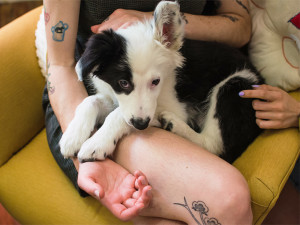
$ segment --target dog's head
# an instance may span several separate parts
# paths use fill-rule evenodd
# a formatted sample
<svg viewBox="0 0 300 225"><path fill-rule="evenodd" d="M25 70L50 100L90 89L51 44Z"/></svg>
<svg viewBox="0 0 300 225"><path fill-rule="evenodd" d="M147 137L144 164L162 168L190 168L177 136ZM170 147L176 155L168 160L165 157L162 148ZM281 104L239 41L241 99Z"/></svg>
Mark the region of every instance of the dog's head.
<svg viewBox="0 0 300 225"><path fill-rule="evenodd" d="M183 58L179 52L183 42L184 30L184 26L185 22L181 15L179 6L176 2L162 1L157 6L152 20L141 23L134 24L126 29L121 29L117 31L109 30L93 35L89 40L87 44L86 49L77 65L77 72L83 77L87 76L91 73L96 77L108 83L112 88L117 99L125 120L129 124L140 130L148 127L150 121L154 118L157 104L157 99L163 87L164 82L171 82L170 77L175 75L175 69L183 65Z"/></svg>

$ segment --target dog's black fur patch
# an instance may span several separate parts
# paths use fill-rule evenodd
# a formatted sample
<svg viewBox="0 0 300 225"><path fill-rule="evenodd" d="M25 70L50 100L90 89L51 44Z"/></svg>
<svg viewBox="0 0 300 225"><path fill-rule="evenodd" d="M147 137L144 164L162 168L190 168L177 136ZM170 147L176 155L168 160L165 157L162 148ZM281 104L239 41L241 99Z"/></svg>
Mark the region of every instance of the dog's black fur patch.
<svg viewBox="0 0 300 225"><path fill-rule="evenodd" d="M126 42L124 38L116 33L112 30L108 30L98 34L92 35L87 43L86 48L82 56L80 61L82 70L82 76L85 82L89 83L89 75L93 70L93 74L101 79L111 85L115 92L119 94L123 93L126 94L130 94L134 89L134 85L132 81L132 75L130 67L127 62L126 49ZM125 80L129 83L130 87L125 89L120 86L119 81L121 80Z"/></svg>
<svg viewBox="0 0 300 225"><path fill-rule="evenodd" d="M196 41L186 40L181 52L186 58L186 64L182 69L178 70L176 90L180 101L186 103L188 107L188 111L197 111L199 117L196 118L191 115L189 120L197 132L201 131L197 125L197 121L201 115L206 114L209 95L212 89L219 83L235 72L247 69L253 72L257 76L258 82L251 82L247 79L239 77L233 78L220 88L218 95L215 116L218 119L225 150L225 154L220 156L229 162L233 162L262 131L256 124L255 117L255 112L253 108L251 99L243 99L239 96L239 92L246 89L252 89L252 85L265 82L250 62L247 57L242 54L239 50L220 43L212 42Z"/></svg>

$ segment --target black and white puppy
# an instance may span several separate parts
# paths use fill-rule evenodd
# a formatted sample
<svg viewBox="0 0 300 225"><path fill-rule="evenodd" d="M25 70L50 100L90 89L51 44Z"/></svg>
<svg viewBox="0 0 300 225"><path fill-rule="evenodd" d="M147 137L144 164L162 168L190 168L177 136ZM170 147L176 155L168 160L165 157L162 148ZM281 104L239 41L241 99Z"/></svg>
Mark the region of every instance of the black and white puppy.
<svg viewBox="0 0 300 225"><path fill-rule="evenodd" d="M137 23L127 28L115 31L109 30L91 37L81 58L76 67L77 73L87 84L88 91L93 91L94 95L89 96L78 106L74 118L63 135L60 144L62 154L66 157L77 155L80 161L102 160L112 154L119 139L128 134L134 129L143 130L150 126L160 126L185 138L197 144L230 162L234 161L258 135L261 131L255 123L255 113L252 107L251 100L240 98L238 93L244 89L251 89L253 85L261 83L262 79L255 69L239 51L221 44L199 41L184 41L184 29L185 21L182 17L179 6L176 2L162 1L156 7L153 20ZM97 124L103 124L93 136L89 137Z"/></svg>

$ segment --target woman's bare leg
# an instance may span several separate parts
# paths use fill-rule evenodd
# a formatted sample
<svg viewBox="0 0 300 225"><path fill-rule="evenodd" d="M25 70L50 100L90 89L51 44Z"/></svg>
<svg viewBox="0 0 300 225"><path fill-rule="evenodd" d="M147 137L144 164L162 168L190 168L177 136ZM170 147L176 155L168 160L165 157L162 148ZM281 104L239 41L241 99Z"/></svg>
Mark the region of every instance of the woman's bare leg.
<svg viewBox="0 0 300 225"><path fill-rule="evenodd" d="M138 217L136 217L133 221L135 225L186 225L186 223L178 221L177 221L166 219L154 217L150 217L140 216Z"/></svg>
<svg viewBox="0 0 300 225"><path fill-rule="evenodd" d="M153 188L153 200L149 207L142 212L142 216L155 217L181 221L188 224L203 224L202 220L223 224L252 224L252 215L250 203L250 196L247 184L243 177L234 167L203 149L188 141L169 132L155 128L150 128L141 132L136 132L122 139L119 144L114 156L116 162L123 166L130 171L141 170L146 176L150 184Z"/></svg>

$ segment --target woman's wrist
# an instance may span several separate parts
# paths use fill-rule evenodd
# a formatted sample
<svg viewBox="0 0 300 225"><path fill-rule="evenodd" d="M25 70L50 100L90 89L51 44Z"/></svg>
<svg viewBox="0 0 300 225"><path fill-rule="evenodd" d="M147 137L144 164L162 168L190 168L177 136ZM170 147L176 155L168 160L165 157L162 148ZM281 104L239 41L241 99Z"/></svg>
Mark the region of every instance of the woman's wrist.
<svg viewBox="0 0 300 225"><path fill-rule="evenodd" d="M47 83L48 91L51 105L55 113L63 132L65 131L68 125L73 118L77 107L88 95L83 83L78 80L77 75L73 66L50 65L49 70L48 68Z"/></svg>

